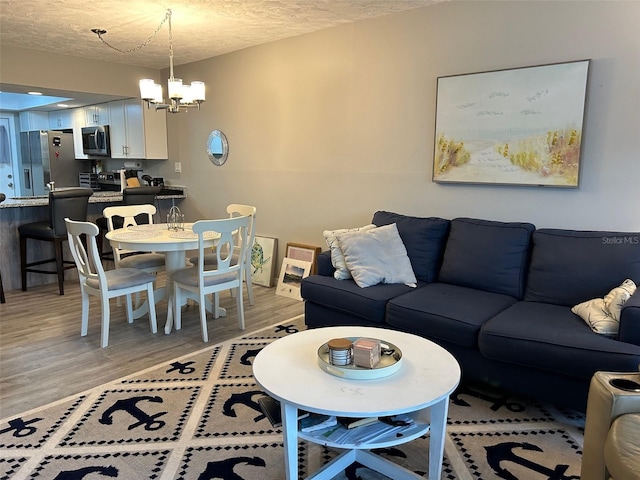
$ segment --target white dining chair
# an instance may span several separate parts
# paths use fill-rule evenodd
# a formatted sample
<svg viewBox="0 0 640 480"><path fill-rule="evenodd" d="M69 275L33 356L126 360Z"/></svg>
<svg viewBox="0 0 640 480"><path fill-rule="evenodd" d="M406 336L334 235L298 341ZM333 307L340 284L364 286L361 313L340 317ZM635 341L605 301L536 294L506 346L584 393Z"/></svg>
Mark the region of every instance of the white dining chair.
<svg viewBox="0 0 640 480"><path fill-rule="evenodd" d="M101 298L101 344L103 348L108 346L108 342L110 318L110 309L109 302L111 298L126 296L127 318L129 323L133 323L133 305L131 294L146 291L149 305L149 316L151 332L155 334L157 330L156 314L154 296L154 284L155 278L153 274L132 268L122 268L105 271L102 265L96 243L96 237L99 233L99 228L91 222L75 221L65 218L69 245L73 257L77 267L80 282L82 305L81 336L86 336L88 331L89 295L93 295ZM81 235L86 235L86 249Z"/></svg>
<svg viewBox="0 0 640 480"><path fill-rule="evenodd" d="M251 255L255 237L256 207L247 205L237 204L229 204L226 210L230 218L242 216L247 216L251 217L248 234L248 245L245 251L245 269L244 274L247 290L248 299L250 305L254 305L254 298L252 284L252 280ZM205 255L205 265L210 266L216 266L216 254L210 253ZM233 252L232 261L237 263L240 247L238 244ZM194 256L189 259L194 266L198 263L198 256Z"/></svg>
<svg viewBox="0 0 640 480"><path fill-rule="evenodd" d="M156 212L156 207L151 204L122 205L107 207L103 210L103 215L107 222L107 226L108 232L118 228L125 228L133 226L138 226L138 219L145 219L145 225L153 225L153 216ZM150 273L156 274L161 271L165 271L165 258L164 254L153 252L148 253L122 249L112 246L114 264L116 268L135 268ZM135 304L137 308L140 304L140 298L137 294ZM120 306L120 299L116 305Z"/></svg>
<svg viewBox="0 0 640 480"><path fill-rule="evenodd" d="M156 212L156 206L149 204L144 204L140 205L127 205L106 207L103 211L103 215L107 220L107 225L109 232L117 228L125 228L134 226L138 226L136 218L142 216L147 220L146 225L153 225L153 216ZM152 273L156 273L165 269L165 258L164 254L158 253L148 253L138 252L131 250L126 250L113 247L114 257L114 261L116 268L135 268ZM122 224L114 222L116 218L122 219Z"/></svg>
<svg viewBox="0 0 640 480"><path fill-rule="evenodd" d="M179 270L173 273L171 277L174 285L173 308L175 315L175 327L178 331L181 327L181 306L184 302L182 293L190 292L195 294L189 297L196 300L199 304L203 341L208 343L208 335L206 319L206 295L213 294L214 298L214 318L218 318L218 292L230 289L235 290L239 328L244 331L243 276L246 265L246 261L233 261L233 254L238 247L238 258L243 259L248 245L248 231L251 224L251 216L243 216L228 219L210 220L203 220L195 222L191 230L198 235L198 260L195 266ZM215 265L205 265L205 251L212 247L205 247L205 240L207 236L220 236L214 248L216 260Z"/></svg>

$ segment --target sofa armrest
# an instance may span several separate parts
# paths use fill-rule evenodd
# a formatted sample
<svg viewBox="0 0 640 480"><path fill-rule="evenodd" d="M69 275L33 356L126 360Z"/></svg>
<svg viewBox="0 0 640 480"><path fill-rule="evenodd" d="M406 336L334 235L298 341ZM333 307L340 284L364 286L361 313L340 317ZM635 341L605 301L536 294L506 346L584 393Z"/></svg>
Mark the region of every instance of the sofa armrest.
<svg viewBox="0 0 640 480"><path fill-rule="evenodd" d="M330 276L332 277L335 271L331 259L331 254L329 249L320 253L317 258L317 274L324 276Z"/></svg>
<svg viewBox="0 0 640 480"><path fill-rule="evenodd" d="M623 342L640 345L640 287L624 304L621 312L620 323L620 327L618 336L618 340Z"/></svg>

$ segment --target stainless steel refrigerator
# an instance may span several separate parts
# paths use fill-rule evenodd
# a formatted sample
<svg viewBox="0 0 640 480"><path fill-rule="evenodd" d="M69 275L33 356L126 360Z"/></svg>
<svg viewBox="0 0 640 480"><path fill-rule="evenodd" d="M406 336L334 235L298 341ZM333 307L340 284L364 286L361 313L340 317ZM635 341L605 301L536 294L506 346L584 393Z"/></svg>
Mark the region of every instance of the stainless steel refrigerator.
<svg viewBox="0 0 640 480"><path fill-rule="evenodd" d="M79 172L90 171L90 166L87 162L75 160L73 134L59 131L38 131L21 132L20 136L21 144L21 196L27 196L48 195L49 189L46 183L55 182L55 188L62 187L79 187Z"/></svg>

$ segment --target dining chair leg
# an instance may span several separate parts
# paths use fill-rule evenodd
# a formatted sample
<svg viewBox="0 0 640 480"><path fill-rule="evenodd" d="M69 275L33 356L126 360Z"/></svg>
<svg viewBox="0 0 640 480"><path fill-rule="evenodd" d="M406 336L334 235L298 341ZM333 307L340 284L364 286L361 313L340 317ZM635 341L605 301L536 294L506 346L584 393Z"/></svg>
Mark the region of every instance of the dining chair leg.
<svg viewBox="0 0 640 480"><path fill-rule="evenodd" d="M219 317L219 292L216 292L212 295L214 295L213 309L213 315L214 319L218 319Z"/></svg>
<svg viewBox="0 0 640 480"><path fill-rule="evenodd" d="M149 284L147 288L147 299L149 307L149 318L151 333L156 334L157 332L157 322L155 305L154 290L154 284Z"/></svg>
<svg viewBox="0 0 640 480"><path fill-rule="evenodd" d="M81 336L86 336L88 332L88 326L89 304L89 296L83 289L81 292L81 307L82 311L81 316Z"/></svg>
<svg viewBox="0 0 640 480"><path fill-rule="evenodd" d="M205 295L200 290L199 299L199 306L200 316L202 331L202 335L204 343L208 342L208 331L206 317L206 312ZM217 303L217 292L216 295L216 305ZM217 311L217 306L216 309Z"/></svg>
<svg viewBox="0 0 640 480"><path fill-rule="evenodd" d="M246 280L247 291L247 295L249 302L249 304L253 306L254 304L254 298L253 291L250 274L248 274Z"/></svg>
<svg viewBox="0 0 640 480"><path fill-rule="evenodd" d="M244 315L243 292L243 287L241 282L237 290L238 291L237 296L237 307L238 323L240 331L245 329Z"/></svg>
<svg viewBox="0 0 640 480"><path fill-rule="evenodd" d="M131 294L127 294L126 297L126 306L127 322L131 324L132 322L133 324L133 298Z"/></svg>
<svg viewBox="0 0 640 480"><path fill-rule="evenodd" d="M101 334L101 347L105 349L108 345L109 330L110 308L109 303L109 299L103 296L101 304L102 317Z"/></svg>
<svg viewBox="0 0 640 480"><path fill-rule="evenodd" d="M254 297L252 283L251 268L250 259L249 257L245 265L245 281L247 288L247 294L250 305L254 305Z"/></svg>

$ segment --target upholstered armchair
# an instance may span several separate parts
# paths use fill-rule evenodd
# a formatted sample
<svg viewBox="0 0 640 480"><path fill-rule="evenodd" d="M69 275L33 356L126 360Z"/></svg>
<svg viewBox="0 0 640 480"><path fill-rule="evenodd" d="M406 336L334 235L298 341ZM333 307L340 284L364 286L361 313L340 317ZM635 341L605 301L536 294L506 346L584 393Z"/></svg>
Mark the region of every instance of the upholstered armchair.
<svg viewBox="0 0 640 480"><path fill-rule="evenodd" d="M640 372L630 373L596 372L591 381L588 399L581 473L581 480L628 480L640 478Z"/></svg>

